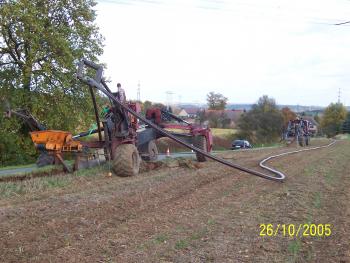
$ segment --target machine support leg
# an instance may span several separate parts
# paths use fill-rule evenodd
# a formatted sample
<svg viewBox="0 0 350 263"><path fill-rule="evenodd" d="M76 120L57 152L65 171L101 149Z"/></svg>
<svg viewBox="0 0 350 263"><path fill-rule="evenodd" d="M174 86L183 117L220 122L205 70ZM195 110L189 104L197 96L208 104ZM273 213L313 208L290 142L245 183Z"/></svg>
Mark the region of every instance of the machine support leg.
<svg viewBox="0 0 350 263"><path fill-rule="evenodd" d="M69 173L73 172L71 170L64 161L62 157L59 153L56 153L55 156L63 166L65 172L69 172Z"/></svg>
<svg viewBox="0 0 350 263"><path fill-rule="evenodd" d="M79 153L78 153L75 158L74 166L73 170L75 171L79 170L79 166L80 158L81 157Z"/></svg>
<svg viewBox="0 0 350 263"><path fill-rule="evenodd" d="M105 144L104 148L104 152L106 160L106 161L110 161L111 159L111 145L109 136L108 131L107 123L105 122L103 122L104 136Z"/></svg>
<svg viewBox="0 0 350 263"><path fill-rule="evenodd" d="M94 109L96 120L97 127L98 131L99 141L102 141L102 137L100 125L100 121L98 112L96 100L95 95L91 86L89 86L90 93L92 98Z"/></svg>

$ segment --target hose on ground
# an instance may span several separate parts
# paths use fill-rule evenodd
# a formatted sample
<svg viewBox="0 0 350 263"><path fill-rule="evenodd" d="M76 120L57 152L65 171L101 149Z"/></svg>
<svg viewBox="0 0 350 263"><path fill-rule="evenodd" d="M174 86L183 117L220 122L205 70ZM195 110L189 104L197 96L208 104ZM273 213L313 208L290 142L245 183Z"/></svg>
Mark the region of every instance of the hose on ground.
<svg viewBox="0 0 350 263"><path fill-rule="evenodd" d="M285 175L281 172L265 165L263 164L266 162L272 159L287 155L298 153L306 151L316 150L319 149L329 147L336 143L336 140L333 141L327 145L315 147L292 151L270 156L262 160L259 164L260 167L271 172L275 174L281 178L285 178Z"/></svg>

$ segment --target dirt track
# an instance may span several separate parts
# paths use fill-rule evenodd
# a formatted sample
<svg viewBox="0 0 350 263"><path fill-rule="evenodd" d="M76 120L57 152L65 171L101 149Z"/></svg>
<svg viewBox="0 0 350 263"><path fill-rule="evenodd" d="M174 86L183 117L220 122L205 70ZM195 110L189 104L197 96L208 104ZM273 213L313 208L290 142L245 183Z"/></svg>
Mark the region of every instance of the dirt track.
<svg viewBox="0 0 350 263"><path fill-rule="evenodd" d="M344 141L329 149L323 149L313 153L300 153L272 161L272 165L286 173L288 177L284 184L268 181L241 173L213 162L205 163L201 168L162 168L155 171L145 172L134 178L124 178L108 177L104 174L72 178L69 185L51 190L40 191L18 196L3 197L0 201L0 248L1 262L206 262L350 262L349 234L350 218L350 141ZM279 235L272 237L259 237L259 224L296 224L309 222L313 223L331 224L332 233L330 237L312 237L292 238ZM253 168L257 168L257 162L270 154L284 151L287 149L269 149L255 152L226 153L224 157Z"/></svg>

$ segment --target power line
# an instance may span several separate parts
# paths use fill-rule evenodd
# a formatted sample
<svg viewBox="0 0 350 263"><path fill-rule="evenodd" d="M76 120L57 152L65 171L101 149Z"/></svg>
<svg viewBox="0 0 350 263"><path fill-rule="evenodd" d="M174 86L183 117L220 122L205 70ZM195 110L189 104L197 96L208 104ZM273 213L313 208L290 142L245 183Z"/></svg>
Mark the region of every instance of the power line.
<svg viewBox="0 0 350 263"><path fill-rule="evenodd" d="M349 24L350 22L350 21L345 21L347 22L343 22L334 24L335 25L340 25Z"/></svg>
<svg viewBox="0 0 350 263"><path fill-rule="evenodd" d="M173 102L173 98L174 92L170 91L166 91L165 94L166 92L166 103L168 107L171 106L172 106Z"/></svg>
<svg viewBox="0 0 350 263"><path fill-rule="evenodd" d="M138 81L137 97L137 101L141 102L139 101L141 101L140 92L140 81Z"/></svg>
<svg viewBox="0 0 350 263"><path fill-rule="evenodd" d="M302 8L292 8L296 16L291 18L290 14L292 13L288 6L265 4L248 3L241 1L235 1L233 9L231 1L218 1L212 0L212 1L203 1L203 5L206 2L211 5L206 6L204 9L222 12L227 12L235 14L235 17L243 17L249 20L260 18L260 16L272 11L274 13L265 16L264 20L270 20L271 22L291 20L292 23L302 20L309 24L334 26L335 25L343 25L350 24L350 21L340 22L345 14L339 13L336 18L334 17L320 17L318 13L322 10L318 9L304 9L305 15L299 15ZM202 9L202 5L194 5L192 2L175 0L171 1L157 0L97 0L101 3L126 4L130 6L149 6L161 8L170 7L191 8ZM339 11L342 11L346 7L339 6ZM239 7L243 7L246 12L242 12Z"/></svg>

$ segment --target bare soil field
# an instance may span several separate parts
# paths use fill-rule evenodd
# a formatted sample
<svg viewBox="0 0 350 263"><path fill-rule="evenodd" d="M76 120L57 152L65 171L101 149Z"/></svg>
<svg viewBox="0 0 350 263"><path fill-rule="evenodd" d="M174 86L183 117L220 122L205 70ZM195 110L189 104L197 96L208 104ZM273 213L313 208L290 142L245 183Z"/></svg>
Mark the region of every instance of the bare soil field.
<svg viewBox="0 0 350 263"><path fill-rule="evenodd" d="M138 176L129 178L107 177L107 169L93 169L79 174L35 179L23 182L1 184L0 189L0 262L350 262L350 140L343 140L328 148L286 156L270 161L270 165L286 173L287 178L284 183L272 182L240 172L211 161L201 164L175 161L152 170L146 169ZM327 237L307 236L303 237L285 236L279 233L275 236L260 236L260 224L331 224L331 235ZM258 170L258 161L274 153L289 151L294 148L281 147L255 151L227 152L221 156L226 159ZM329 143L325 140L312 143L319 145Z"/></svg>

